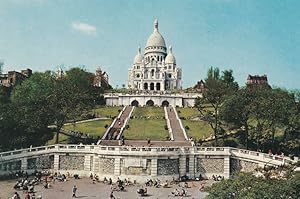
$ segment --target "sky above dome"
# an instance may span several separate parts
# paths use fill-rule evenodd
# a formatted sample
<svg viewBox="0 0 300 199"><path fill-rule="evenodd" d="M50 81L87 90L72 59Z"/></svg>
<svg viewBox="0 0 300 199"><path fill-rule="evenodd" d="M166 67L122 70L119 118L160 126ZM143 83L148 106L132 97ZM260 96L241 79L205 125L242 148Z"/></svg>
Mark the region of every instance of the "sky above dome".
<svg viewBox="0 0 300 199"><path fill-rule="evenodd" d="M149 1L129 0L23 0L0 0L0 58L5 64L2 72L10 70L20 70L28 67L36 71L57 70L60 65L66 70L73 66L82 66L92 73L99 66L109 74L110 82L113 86L127 84L128 69L131 67L139 45L143 51L148 38L153 31L153 20L158 17L159 25L159 32L163 35L167 46L172 45L177 64L183 71L183 86L188 87L193 85L201 79L205 78L207 71L210 66L218 67L222 70L233 69L235 78L242 87L244 85L248 74L268 75L269 83L274 86L295 89L300 88L299 76L300 72L300 14L299 9L300 1L296 0L283 1L279 0L184 0L153 0Z"/></svg>

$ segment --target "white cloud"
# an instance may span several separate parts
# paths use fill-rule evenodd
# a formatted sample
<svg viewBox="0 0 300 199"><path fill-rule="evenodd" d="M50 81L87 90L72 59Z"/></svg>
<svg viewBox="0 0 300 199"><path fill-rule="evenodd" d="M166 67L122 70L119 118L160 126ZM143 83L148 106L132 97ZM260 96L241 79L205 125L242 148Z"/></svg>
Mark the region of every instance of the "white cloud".
<svg viewBox="0 0 300 199"><path fill-rule="evenodd" d="M97 31L97 28L94 26L89 24L78 22L73 22L71 25L72 29L76 30L77 31L81 32L88 35L96 35Z"/></svg>

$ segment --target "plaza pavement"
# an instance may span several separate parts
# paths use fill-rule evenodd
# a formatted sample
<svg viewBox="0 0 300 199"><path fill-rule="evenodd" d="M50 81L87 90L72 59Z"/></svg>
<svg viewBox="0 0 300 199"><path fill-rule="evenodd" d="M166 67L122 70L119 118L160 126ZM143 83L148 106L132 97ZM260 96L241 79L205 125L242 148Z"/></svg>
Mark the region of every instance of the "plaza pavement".
<svg viewBox="0 0 300 199"><path fill-rule="evenodd" d="M109 199L110 190L110 186L102 183L101 182L93 184L91 180L86 178L82 179L76 180L72 178L65 182L59 182L51 183L52 188L49 189L45 189L40 185L35 186L36 196L41 195L45 199L65 199L72 198L72 188L75 184L78 187L77 198L90 199ZM121 199L153 199L176 198L182 198L178 197L168 196L175 188L178 188L178 185L173 185L169 188L161 188L147 187L149 196L145 197L140 197L135 191L141 186L139 185L126 186L126 192L114 192L115 197ZM9 181L0 181L0 199L6 199L12 196L15 191L13 188L13 186L16 181L14 179ZM207 193L199 191L200 182L189 182L189 188L187 189L188 197L182 197L189 199L203 199L207 194ZM18 191L22 199L25 198L25 193ZM208 185L210 182L207 182Z"/></svg>

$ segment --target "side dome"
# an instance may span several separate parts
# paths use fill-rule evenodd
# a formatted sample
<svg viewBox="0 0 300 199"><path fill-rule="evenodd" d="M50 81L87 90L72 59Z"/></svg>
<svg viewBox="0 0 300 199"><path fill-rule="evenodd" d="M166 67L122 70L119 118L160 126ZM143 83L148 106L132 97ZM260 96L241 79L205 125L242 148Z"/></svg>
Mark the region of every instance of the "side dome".
<svg viewBox="0 0 300 199"><path fill-rule="evenodd" d="M138 63L142 63L143 59L143 57L141 53L141 49L139 46L138 52L134 59L134 64Z"/></svg>
<svg viewBox="0 0 300 199"><path fill-rule="evenodd" d="M169 50L169 52L166 57L165 59L165 63L168 64L176 64L176 60L175 57L172 52L172 48L170 45Z"/></svg>
<svg viewBox="0 0 300 199"><path fill-rule="evenodd" d="M165 41L162 35L159 33L158 28L158 23L157 18L154 23L154 30L153 32L148 39L146 45L146 47L153 46L157 46L166 47Z"/></svg>

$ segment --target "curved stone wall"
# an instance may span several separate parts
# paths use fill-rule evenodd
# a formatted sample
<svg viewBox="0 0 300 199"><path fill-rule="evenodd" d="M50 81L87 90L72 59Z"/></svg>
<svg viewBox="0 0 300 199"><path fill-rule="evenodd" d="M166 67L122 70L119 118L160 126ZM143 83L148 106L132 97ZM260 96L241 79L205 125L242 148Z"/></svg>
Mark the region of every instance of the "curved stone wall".
<svg viewBox="0 0 300 199"><path fill-rule="evenodd" d="M7 175L11 172L22 170L24 171L41 170L50 170L54 172L69 172L71 175L75 173L88 176L93 172L101 177L111 177L115 179L118 177L130 177L130 180L145 181L145 178L152 178L171 179L186 175L192 178L197 177L201 175L209 178L213 175L221 175L228 179L230 174L237 171L252 171L256 168L266 165L281 165L290 163L294 161L287 157L275 156L257 152L227 147L221 147L217 148L211 147L137 147L115 146L85 145L53 145L26 149L0 153L0 175Z"/></svg>

